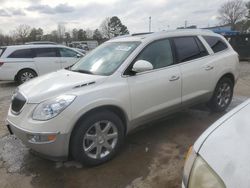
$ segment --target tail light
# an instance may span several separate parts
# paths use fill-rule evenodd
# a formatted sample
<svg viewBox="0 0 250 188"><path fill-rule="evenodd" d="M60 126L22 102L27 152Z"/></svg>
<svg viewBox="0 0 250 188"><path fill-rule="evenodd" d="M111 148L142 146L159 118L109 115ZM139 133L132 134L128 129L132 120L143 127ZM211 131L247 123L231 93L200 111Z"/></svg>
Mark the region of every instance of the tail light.
<svg viewBox="0 0 250 188"><path fill-rule="evenodd" d="M4 63L5 62L0 62L0 68Z"/></svg>

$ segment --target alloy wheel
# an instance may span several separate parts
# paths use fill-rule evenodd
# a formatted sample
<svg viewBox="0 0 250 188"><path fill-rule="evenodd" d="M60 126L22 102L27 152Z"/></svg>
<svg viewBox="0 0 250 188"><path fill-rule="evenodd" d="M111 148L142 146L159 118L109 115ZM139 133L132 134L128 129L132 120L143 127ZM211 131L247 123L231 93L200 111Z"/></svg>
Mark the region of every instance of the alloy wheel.
<svg viewBox="0 0 250 188"><path fill-rule="evenodd" d="M112 122L105 120L106 121L101 121L97 122L91 126L90 127L86 132L84 136L83 143L83 149L87 156L93 159L101 159L105 157L111 153L115 147L117 143L118 139L118 131L116 127Z"/></svg>
<svg viewBox="0 0 250 188"><path fill-rule="evenodd" d="M222 108L228 105L230 101L231 97L232 94L230 85L227 83L223 83L219 88L216 99L217 101L218 106L220 106Z"/></svg>
<svg viewBox="0 0 250 188"><path fill-rule="evenodd" d="M23 83L35 77L35 75L34 75L30 72L24 72L21 76L21 82Z"/></svg>

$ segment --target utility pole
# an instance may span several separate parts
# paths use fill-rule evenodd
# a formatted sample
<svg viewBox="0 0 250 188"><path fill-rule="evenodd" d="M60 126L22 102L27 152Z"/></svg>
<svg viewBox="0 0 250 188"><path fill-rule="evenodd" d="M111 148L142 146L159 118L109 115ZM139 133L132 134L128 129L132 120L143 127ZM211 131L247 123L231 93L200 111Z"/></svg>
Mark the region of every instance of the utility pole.
<svg viewBox="0 0 250 188"><path fill-rule="evenodd" d="M185 28L187 28L187 20L185 20Z"/></svg>
<svg viewBox="0 0 250 188"><path fill-rule="evenodd" d="M151 15L149 18L149 32L151 32Z"/></svg>

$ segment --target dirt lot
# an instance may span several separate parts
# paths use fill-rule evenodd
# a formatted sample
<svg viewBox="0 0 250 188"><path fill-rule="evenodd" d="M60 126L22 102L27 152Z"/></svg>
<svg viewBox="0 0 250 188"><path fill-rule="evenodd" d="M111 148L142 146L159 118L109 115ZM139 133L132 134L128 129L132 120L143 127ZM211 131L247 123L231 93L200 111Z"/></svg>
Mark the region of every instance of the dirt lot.
<svg viewBox="0 0 250 188"><path fill-rule="evenodd" d="M188 148L206 128L224 114L215 114L209 113L205 108L185 110L175 114L166 120L156 122L151 125L146 126L139 131L129 135L122 150L115 159L103 165L92 168L88 168L72 161L64 162L52 162L33 155L29 151L20 141L13 136L8 135L5 125L5 119L10 101L11 94L17 85L12 82L0 82L0 187L26 187L73 187L96 188L117 188L121 187L132 188L147 188L151 187L164 188L180 187L181 183L181 177L185 154ZM241 77L235 88L235 95L229 110L244 101L250 94L250 63L246 62L241 62Z"/></svg>

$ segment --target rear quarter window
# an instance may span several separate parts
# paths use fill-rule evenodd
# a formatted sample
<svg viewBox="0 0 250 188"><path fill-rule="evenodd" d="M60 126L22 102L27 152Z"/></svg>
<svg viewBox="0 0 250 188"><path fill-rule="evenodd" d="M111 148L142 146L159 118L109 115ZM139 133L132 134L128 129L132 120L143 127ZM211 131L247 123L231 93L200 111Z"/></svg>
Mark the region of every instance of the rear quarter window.
<svg viewBox="0 0 250 188"><path fill-rule="evenodd" d="M8 58L33 58L34 56L33 51L30 49L19 49L21 50L16 50L9 55Z"/></svg>
<svg viewBox="0 0 250 188"><path fill-rule="evenodd" d="M219 52L227 49L228 47L226 43L219 37L211 36L203 36L203 37L212 49L215 52L213 53L217 53Z"/></svg>

